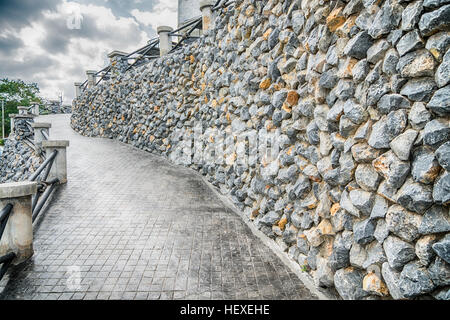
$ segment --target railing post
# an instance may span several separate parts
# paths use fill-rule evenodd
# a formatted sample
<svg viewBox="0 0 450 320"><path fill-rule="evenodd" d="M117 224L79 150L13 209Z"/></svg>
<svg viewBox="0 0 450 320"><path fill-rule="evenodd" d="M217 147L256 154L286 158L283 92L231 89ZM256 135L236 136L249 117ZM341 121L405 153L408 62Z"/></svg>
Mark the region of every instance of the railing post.
<svg viewBox="0 0 450 320"><path fill-rule="evenodd" d="M18 114L21 115L27 115L28 113L28 107L24 106L19 106L17 107L18 111Z"/></svg>
<svg viewBox="0 0 450 320"><path fill-rule="evenodd" d="M108 58L110 59L111 70L110 73L112 78L114 78L119 74L123 72L127 69L128 65L128 60L126 59L127 53L121 51L115 50L108 54Z"/></svg>
<svg viewBox="0 0 450 320"><path fill-rule="evenodd" d="M32 112L33 114L38 116L40 114L39 105L40 104L35 104L33 107Z"/></svg>
<svg viewBox="0 0 450 320"><path fill-rule="evenodd" d="M161 56L163 56L169 52L172 48L172 43L171 36L168 34L173 31L173 28L172 28L168 26L161 26L157 27L157 32L159 37L160 55Z"/></svg>
<svg viewBox="0 0 450 320"><path fill-rule="evenodd" d="M24 182L16 182L0 184L0 208L4 208L8 204L14 205L11 212L2 237L0 240L0 256L12 251L16 253L16 257L12 263L18 264L30 258L33 254L33 242L32 219L32 195L36 193L37 189L37 182L22 181Z"/></svg>
<svg viewBox="0 0 450 320"><path fill-rule="evenodd" d="M214 24L213 13L212 9L214 5L215 1L211 0L200 0L199 4L200 6L200 10L202 14L202 28L203 32L206 32L214 28Z"/></svg>
<svg viewBox="0 0 450 320"><path fill-rule="evenodd" d="M88 88L95 86L96 82L96 71L92 70L87 70L86 73L88 80Z"/></svg>
<svg viewBox="0 0 450 320"><path fill-rule="evenodd" d="M66 149L69 145L69 141L65 140L43 140L42 143L42 147L45 149L47 158L54 150L58 151L56 156L51 167L47 180L51 180L55 178L59 179L59 183L62 184L67 182L67 160Z"/></svg>
<svg viewBox="0 0 450 320"><path fill-rule="evenodd" d="M75 82L74 84L75 88L76 98L78 98L81 94L81 87L82 83L80 82Z"/></svg>
<svg viewBox="0 0 450 320"><path fill-rule="evenodd" d="M46 134L48 138L49 134L49 130L51 127L51 123L43 123L35 122L30 125L34 128L34 142L36 149L36 151L39 151L42 147L42 141L47 140L44 136L44 134Z"/></svg>

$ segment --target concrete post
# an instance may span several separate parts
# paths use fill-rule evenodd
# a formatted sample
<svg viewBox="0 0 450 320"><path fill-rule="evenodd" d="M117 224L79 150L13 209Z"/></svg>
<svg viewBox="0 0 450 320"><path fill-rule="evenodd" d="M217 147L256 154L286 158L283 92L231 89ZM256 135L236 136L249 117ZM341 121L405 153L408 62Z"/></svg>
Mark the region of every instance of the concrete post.
<svg viewBox="0 0 450 320"><path fill-rule="evenodd" d="M44 131L49 137L49 130L51 127L51 123L43 123L35 122L30 125L34 128L34 142L36 149L36 151L40 151L42 147L42 141L46 140L46 139L43 134Z"/></svg>
<svg viewBox="0 0 450 320"><path fill-rule="evenodd" d="M215 1L211 0L200 0L199 4L200 6L200 10L202 14L202 28L203 32L206 32L214 28L214 24L213 13L212 9L215 3Z"/></svg>
<svg viewBox="0 0 450 320"><path fill-rule="evenodd" d="M65 140L42 140L42 146L46 151L46 155L47 157L55 150L59 151L58 152L53 162L51 169L49 173L48 180L55 178L59 178L59 183L62 184L67 182L67 158L66 149L69 145L69 141Z"/></svg>
<svg viewBox="0 0 450 320"><path fill-rule="evenodd" d="M96 71L92 70L87 70L86 73L88 80L88 88L95 86L96 82Z"/></svg>
<svg viewBox="0 0 450 320"><path fill-rule="evenodd" d="M19 116L20 115L24 115L28 114L28 107L24 106L19 106L17 107L18 111Z"/></svg>
<svg viewBox="0 0 450 320"><path fill-rule="evenodd" d="M166 26L160 26L158 27L157 28L157 32L159 37L160 55L161 56L163 56L169 52L172 48L172 42L171 37L169 33L174 30L170 27Z"/></svg>
<svg viewBox="0 0 450 320"><path fill-rule="evenodd" d="M121 51L115 50L108 54L108 58L110 59L111 69L111 77L113 78L117 77L117 75L123 72L127 69L128 66L127 53Z"/></svg>
<svg viewBox="0 0 450 320"><path fill-rule="evenodd" d="M32 218L32 195L36 193L37 189L37 182L21 181L23 182L16 182L0 184L0 208L2 209L8 204L14 205L11 212L2 237L0 241L0 256L10 252L15 252L17 256L14 260L12 264L18 264L30 258L33 254L33 241Z"/></svg>
<svg viewBox="0 0 450 320"><path fill-rule="evenodd" d="M76 98L78 98L81 94L81 87L82 83L80 82L75 82L74 84L75 88Z"/></svg>
<svg viewBox="0 0 450 320"><path fill-rule="evenodd" d="M33 114L38 116L40 113L39 108L39 104L35 104L33 107L32 112Z"/></svg>

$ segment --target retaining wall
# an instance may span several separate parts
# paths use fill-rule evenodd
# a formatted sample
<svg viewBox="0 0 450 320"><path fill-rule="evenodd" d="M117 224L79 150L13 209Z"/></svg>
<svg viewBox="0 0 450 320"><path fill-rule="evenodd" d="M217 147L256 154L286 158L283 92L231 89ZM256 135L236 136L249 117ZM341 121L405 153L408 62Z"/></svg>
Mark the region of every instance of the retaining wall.
<svg viewBox="0 0 450 320"><path fill-rule="evenodd" d="M449 67L450 63L450 5L447 0L397 1L354 0L348 1L259 1L237 0L234 8L223 13L216 19L215 28L188 47L129 71L84 92L73 104L72 127L83 135L116 139L142 149L167 156L170 160L198 170L223 193L227 194L249 219L313 277L317 286L335 288L343 299L408 298L431 296L440 299L450 299L449 213L450 191L450 130L449 125L450 103ZM272 148L276 145L280 152L268 152L261 145Z"/></svg>

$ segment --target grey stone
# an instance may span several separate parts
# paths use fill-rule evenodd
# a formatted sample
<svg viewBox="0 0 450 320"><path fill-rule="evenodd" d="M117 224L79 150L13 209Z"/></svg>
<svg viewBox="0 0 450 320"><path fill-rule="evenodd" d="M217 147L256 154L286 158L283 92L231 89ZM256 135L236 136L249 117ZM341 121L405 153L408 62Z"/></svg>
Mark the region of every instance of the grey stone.
<svg viewBox="0 0 450 320"><path fill-rule="evenodd" d="M348 99L345 103L343 109L345 116L351 121L356 124L361 124L367 117L365 110L361 105L357 103L352 99Z"/></svg>
<svg viewBox="0 0 450 320"><path fill-rule="evenodd" d="M446 85L450 82L450 48L444 55L442 63L441 63L436 71L435 78L438 87L442 87ZM448 97L447 99L447 106L448 104ZM449 112L447 108L447 115L448 113Z"/></svg>
<svg viewBox="0 0 450 320"><path fill-rule="evenodd" d="M422 267L416 262L410 262L405 266L400 274L399 283L398 283L400 291L406 298L411 298L420 295L428 293L434 290L436 286L431 279L429 274L426 269Z"/></svg>
<svg viewBox="0 0 450 320"><path fill-rule="evenodd" d="M387 41L383 39L376 41L368 50L367 53L367 61L371 63L376 63L382 58L383 58L385 52L389 49L389 45Z"/></svg>
<svg viewBox="0 0 450 320"><path fill-rule="evenodd" d="M412 30L414 31L409 32L402 37L399 41L396 46L398 52L400 56L402 56L411 51L422 48L424 45L424 43L417 30Z"/></svg>
<svg viewBox="0 0 450 320"><path fill-rule="evenodd" d="M339 269L349 266L350 262L349 258L350 256L350 250L352 243L351 232L347 232L350 236L345 237L345 233L339 233L336 237L333 243L333 250L328 262L330 267L333 272Z"/></svg>
<svg viewBox="0 0 450 320"><path fill-rule="evenodd" d="M441 62L443 59L444 54L445 54L450 47L450 32L440 32L430 36L427 40L425 48L428 50L433 54L437 61Z"/></svg>
<svg viewBox="0 0 450 320"><path fill-rule="evenodd" d="M419 227L421 223L422 217L415 213L409 211L400 206L395 204L390 207L389 208L385 218L387 226L390 232L403 239L409 242L414 240L419 237Z"/></svg>
<svg viewBox="0 0 450 320"><path fill-rule="evenodd" d="M442 119L434 119L426 124L424 128L423 138L424 144L437 148L443 143L448 141L450 137L450 128L448 122Z"/></svg>
<svg viewBox="0 0 450 320"><path fill-rule="evenodd" d="M428 234L448 232L450 231L450 219L448 209L442 206L435 205L428 209L424 215L418 231L422 234Z"/></svg>
<svg viewBox="0 0 450 320"><path fill-rule="evenodd" d="M444 116L446 116L450 115L450 85L447 86L442 88L436 91L427 105L428 109L429 109L436 114ZM450 73L450 70L448 70L447 77Z"/></svg>
<svg viewBox="0 0 450 320"><path fill-rule="evenodd" d="M355 173L355 177L356 181L360 187L367 191L376 191L380 182L381 178L378 174L376 170L369 164L359 164L356 169Z"/></svg>
<svg viewBox="0 0 450 320"><path fill-rule="evenodd" d="M410 100L428 102L431 97L437 87L436 84L432 78L415 78L417 79L412 79L407 82L401 89L400 94L407 96Z"/></svg>
<svg viewBox="0 0 450 320"><path fill-rule="evenodd" d="M378 38L385 34L387 34L392 30L397 27L401 19L401 14L403 7L392 1L386 1L376 15L372 24L368 31L370 35L374 38Z"/></svg>
<svg viewBox="0 0 450 320"><path fill-rule="evenodd" d="M377 106L379 111L384 114L387 114L393 111L397 110L401 108L409 109L411 106L410 102L406 98L399 94L384 94L378 102Z"/></svg>
<svg viewBox="0 0 450 320"><path fill-rule="evenodd" d="M305 176L301 174L294 185L290 191L289 189L289 198L292 200L297 199L301 199L309 193L311 189L311 185L309 179Z"/></svg>
<svg viewBox="0 0 450 320"><path fill-rule="evenodd" d="M431 113L425 108L425 104L421 102L415 102L411 108L409 115L409 121L413 129L419 130L424 128L426 124L431 118Z"/></svg>
<svg viewBox="0 0 450 320"><path fill-rule="evenodd" d="M388 262L391 268L398 270L400 269L407 263L415 258L415 248L410 244L392 235L387 237L383 244L384 251L385 251Z"/></svg>
<svg viewBox="0 0 450 320"><path fill-rule="evenodd" d="M409 162L404 161L400 160L391 150L376 158L378 159L373 160L372 164L375 169L379 173L386 179L386 181L392 188L397 189L402 186L406 178L410 171L410 166Z"/></svg>
<svg viewBox="0 0 450 320"><path fill-rule="evenodd" d="M316 286L324 288L331 287L333 286L334 282L332 269L329 266L326 259L319 256L315 259L317 259L317 269L314 275L314 281Z"/></svg>
<svg viewBox="0 0 450 320"><path fill-rule="evenodd" d="M403 299L405 298L399 288L399 284L400 272L398 272L394 269L390 267L389 263L385 262L382 266L382 275L387 287L388 287L390 295L395 299Z"/></svg>
<svg viewBox="0 0 450 320"><path fill-rule="evenodd" d="M403 185L400 189L397 194L397 202L401 205L409 210L419 213L423 214L433 203L432 190L431 186L415 182L414 183L412 179L408 179Z"/></svg>
<svg viewBox="0 0 450 320"><path fill-rule="evenodd" d="M369 216L371 212L373 206L374 200L374 194L370 192L362 190L363 189L354 189L349 192L349 196L352 203L354 207L358 209L364 215Z"/></svg>
<svg viewBox="0 0 450 320"><path fill-rule="evenodd" d="M432 245L432 248L435 253L442 259L448 263L450 263L450 236L448 233L444 238Z"/></svg>
<svg viewBox="0 0 450 320"><path fill-rule="evenodd" d="M350 252L350 262L351 266L363 269L363 265L367 258L367 252L364 247L363 245L359 245L358 243L354 242L352 245Z"/></svg>
<svg viewBox="0 0 450 320"><path fill-rule="evenodd" d="M345 300L358 300L368 295L362 288L362 282L364 275L363 271L350 267L337 270L334 275L334 284L337 290L341 297Z"/></svg>
<svg viewBox="0 0 450 320"><path fill-rule="evenodd" d="M377 224L375 229L374 236L376 239L380 244L384 242L384 241L387 237L389 235L389 231L386 224L385 220L381 219L380 218L377 222Z"/></svg>
<svg viewBox="0 0 450 320"><path fill-rule="evenodd" d="M393 47L386 52L386 53L383 60L382 69L383 73L385 73L389 75L392 75L397 73L397 71L396 67L399 60L399 55L397 51Z"/></svg>
<svg viewBox="0 0 450 320"><path fill-rule="evenodd" d="M402 77L409 78L425 77L434 75L435 62L434 58L430 52L425 49L410 52L400 57L399 61L397 65L397 69Z"/></svg>
<svg viewBox="0 0 450 320"><path fill-rule="evenodd" d="M440 168L437 160L436 160L432 149L426 146L422 146L415 150L413 154L413 157L411 173L414 180L421 183L428 184L433 183L439 172Z"/></svg>
<svg viewBox="0 0 450 320"><path fill-rule="evenodd" d="M446 205L450 203L450 173L447 171L443 171L438 177L435 182L433 188L433 198L436 203Z"/></svg>
<svg viewBox="0 0 450 320"><path fill-rule="evenodd" d="M344 54L358 59L363 59L365 58L367 54L367 50L370 48L373 43L372 37L369 35L367 31L362 31L359 33L349 41L344 49Z"/></svg>
<svg viewBox="0 0 450 320"><path fill-rule="evenodd" d="M419 21L423 8L421 0L409 4L404 10L402 14L401 28L406 31L412 30L416 25Z"/></svg>
<svg viewBox="0 0 450 320"><path fill-rule="evenodd" d="M442 288L438 289L432 293L432 296L437 300L443 300L447 301L450 300L450 288L448 287L446 288Z"/></svg>
<svg viewBox="0 0 450 320"><path fill-rule="evenodd" d="M390 137L387 133L387 119L386 117L382 117L382 118L373 124L371 133L368 140L368 144L372 147L376 149L380 149L387 148L389 147Z"/></svg>
<svg viewBox="0 0 450 320"><path fill-rule="evenodd" d="M363 269L367 269L372 265L380 265L385 262L387 261L387 259L383 249L382 244L377 241L373 241L373 242L368 244L366 247L367 253L367 257L363 264Z"/></svg>
<svg viewBox="0 0 450 320"><path fill-rule="evenodd" d="M279 214L274 211L271 211L269 212L260 218L259 215L256 221L257 226L262 225L271 226L278 222L280 218Z"/></svg>
<svg viewBox="0 0 450 320"><path fill-rule="evenodd" d="M370 217L373 219L376 218L384 218L387 212L388 208L388 203L386 199L376 194L373 207L371 213Z"/></svg>
<svg viewBox="0 0 450 320"><path fill-rule="evenodd" d="M445 30L450 26L450 5L445 5L434 11L426 13L422 15L418 25L421 33L426 36L430 35L436 32L436 31Z"/></svg>
<svg viewBox="0 0 450 320"><path fill-rule="evenodd" d="M423 5L424 7L429 8L436 8L448 3L450 3L450 0L424 0Z"/></svg>
<svg viewBox="0 0 450 320"><path fill-rule="evenodd" d="M300 253L307 255L310 249L310 248L305 236L303 235L299 235L297 238L297 246L299 250Z"/></svg>
<svg viewBox="0 0 450 320"><path fill-rule="evenodd" d="M450 171L450 141L448 141L440 146L435 152L436 158L439 163L439 165L443 167L446 171Z"/></svg>
<svg viewBox="0 0 450 320"><path fill-rule="evenodd" d="M435 261L432 263L428 269L428 272L435 286L446 286L450 285L450 265L440 258L436 257Z"/></svg>
<svg viewBox="0 0 450 320"><path fill-rule="evenodd" d="M415 245L415 253L417 257L418 257L421 264L426 267L427 266L431 263L432 259L435 257L435 253L432 249L432 245L436 242L437 239L435 235L426 235L417 240L416 244Z"/></svg>
<svg viewBox="0 0 450 320"><path fill-rule="evenodd" d="M355 222L353 227L354 237L354 241L361 245L367 244L368 243L374 240L374 234L376 223L375 221L369 218L370 219L366 219L359 222Z"/></svg>
<svg viewBox="0 0 450 320"><path fill-rule="evenodd" d="M327 89L331 89L335 86L339 79L336 74L336 70L332 70L324 72L323 72L320 78L319 82L319 86L320 86Z"/></svg>
<svg viewBox="0 0 450 320"><path fill-rule="evenodd" d="M356 81L360 81L366 78L367 75L369 71L369 65L366 58L362 60L358 61L354 66L352 70L352 75L354 80ZM395 65L397 63L396 61Z"/></svg>
<svg viewBox="0 0 450 320"><path fill-rule="evenodd" d="M418 132L412 129L409 129L395 138L390 142L390 146L392 150L397 156L400 160L408 160L409 158L410 152L414 142L417 136Z"/></svg>

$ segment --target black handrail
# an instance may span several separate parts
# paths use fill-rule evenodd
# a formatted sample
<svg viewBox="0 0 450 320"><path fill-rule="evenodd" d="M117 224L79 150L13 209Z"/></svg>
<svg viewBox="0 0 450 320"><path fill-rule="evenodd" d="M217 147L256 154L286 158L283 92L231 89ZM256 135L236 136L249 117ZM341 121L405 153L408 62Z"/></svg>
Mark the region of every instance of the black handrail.
<svg viewBox="0 0 450 320"><path fill-rule="evenodd" d="M32 215L32 222L36 221L35 220L38 216L42 208L57 184L59 183L59 178L55 178L45 183L49 185L45 190L39 202L34 209ZM36 198L38 198L38 194L37 193Z"/></svg>
<svg viewBox="0 0 450 320"><path fill-rule="evenodd" d="M1 239L6 226L7 222L12 210L13 206L12 204L8 203L0 212L0 239Z"/></svg>
<svg viewBox="0 0 450 320"><path fill-rule="evenodd" d="M29 181L35 181L36 179L46 166L51 162L53 162L53 161L56 156L58 151L56 150L54 150L50 155L41 165L34 173L30 176Z"/></svg>

